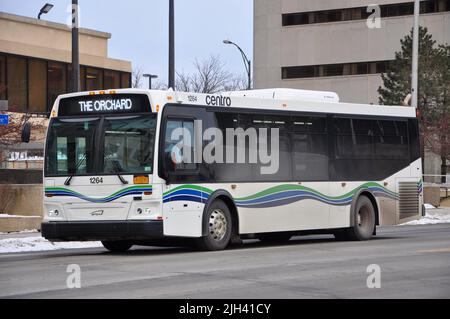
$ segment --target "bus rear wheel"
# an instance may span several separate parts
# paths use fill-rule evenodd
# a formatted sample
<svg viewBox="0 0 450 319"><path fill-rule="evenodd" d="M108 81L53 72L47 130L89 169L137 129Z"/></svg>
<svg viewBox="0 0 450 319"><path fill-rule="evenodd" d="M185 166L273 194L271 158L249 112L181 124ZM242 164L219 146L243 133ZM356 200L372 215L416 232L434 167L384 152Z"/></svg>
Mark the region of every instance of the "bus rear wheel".
<svg viewBox="0 0 450 319"><path fill-rule="evenodd" d="M132 247L133 244L131 242L127 241L102 241L103 246L108 250L111 252L124 252L128 250Z"/></svg>
<svg viewBox="0 0 450 319"><path fill-rule="evenodd" d="M370 199L366 196L360 196L357 201L355 208L354 220L353 221L354 226L336 233L334 235L337 240L351 240L358 241L369 240L372 236L374 232L375 227L375 210L373 205Z"/></svg>
<svg viewBox="0 0 450 319"><path fill-rule="evenodd" d="M197 245L200 249L212 251L217 250L222 250L226 248L230 241L231 236L232 232L232 222L231 215L230 211L228 207L223 201L219 200L215 200L209 207L206 213L207 215L206 217L208 222L207 225L207 235L199 238L197 241Z"/></svg>

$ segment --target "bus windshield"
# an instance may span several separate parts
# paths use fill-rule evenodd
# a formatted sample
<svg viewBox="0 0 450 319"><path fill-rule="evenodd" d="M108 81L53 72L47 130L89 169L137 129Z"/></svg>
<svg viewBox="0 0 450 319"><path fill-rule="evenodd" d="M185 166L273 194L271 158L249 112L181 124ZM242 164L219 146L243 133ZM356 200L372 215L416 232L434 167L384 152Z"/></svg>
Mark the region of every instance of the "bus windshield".
<svg viewBox="0 0 450 319"><path fill-rule="evenodd" d="M46 155L45 176L87 175L132 174L137 174L141 173L152 174L153 170L153 154L155 137L156 119L154 114L149 115L98 117L73 119L55 118L50 122L46 146Z"/></svg>

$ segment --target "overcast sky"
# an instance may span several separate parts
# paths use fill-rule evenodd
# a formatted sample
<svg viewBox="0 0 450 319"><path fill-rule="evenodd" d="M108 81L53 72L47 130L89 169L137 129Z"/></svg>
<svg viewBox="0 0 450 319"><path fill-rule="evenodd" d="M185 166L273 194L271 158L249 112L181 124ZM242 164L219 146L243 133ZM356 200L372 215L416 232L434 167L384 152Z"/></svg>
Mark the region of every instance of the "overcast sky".
<svg viewBox="0 0 450 319"><path fill-rule="evenodd" d="M109 57L131 61L134 67L139 67L145 72L156 73L165 81L167 80L168 28L168 0L79 0L80 7L81 27L94 29L111 33L112 37L109 41ZM253 55L253 0L175 0L176 46L176 70L192 71L192 63L195 58L207 58L210 54L219 55L226 64L227 69L234 73L244 73L244 66L238 50L232 46L223 44L222 40L227 38L239 44L251 60ZM47 14L42 16L42 20L47 20L64 23L70 14L70 0L0 0L0 11L32 17L36 17L41 7L47 2L54 4L54 8Z"/></svg>

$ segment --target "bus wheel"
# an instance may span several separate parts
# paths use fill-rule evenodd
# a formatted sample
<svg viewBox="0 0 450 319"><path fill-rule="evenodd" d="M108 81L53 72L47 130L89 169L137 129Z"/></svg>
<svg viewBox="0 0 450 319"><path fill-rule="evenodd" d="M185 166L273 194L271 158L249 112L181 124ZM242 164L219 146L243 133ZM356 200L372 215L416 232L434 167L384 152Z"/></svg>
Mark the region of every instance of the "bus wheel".
<svg viewBox="0 0 450 319"><path fill-rule="evenodd" d="M258 238L261 242L269 244L276 244L288 242L292 236L292 235L284 233L264 233L266 234L262 234L258 235Z"/></svg>
<svg viewBox="0 0 450 319"><path fill-rule="evenodd" d="M232 229L232 224L231 215L229 209L225 203L220 200L216 200L211 204L206 213L207 215L208 224L207 235L202 237L198 239L198 245L200 249L213 251L214 250L222 250L227 247L231 237Z"/></svg>
<svg viewBox="0 0 450 319"><path fill-rule="evenodd" d="M108 250L112 252L124 252L128 250L132 247L132 243L128 241L102 241L103 246Z"/></svg>
<svg viewBox="0 0 450 319"><path fill-rule="evenodd" d="M375 224L375 210L372 203L368 197L364 196L360 196L357 201L355 207L354 222L354 226L342 231L335 234L336 239L341 240L356 240L358 241L367 240L371 238L374 232Z"/></svg>

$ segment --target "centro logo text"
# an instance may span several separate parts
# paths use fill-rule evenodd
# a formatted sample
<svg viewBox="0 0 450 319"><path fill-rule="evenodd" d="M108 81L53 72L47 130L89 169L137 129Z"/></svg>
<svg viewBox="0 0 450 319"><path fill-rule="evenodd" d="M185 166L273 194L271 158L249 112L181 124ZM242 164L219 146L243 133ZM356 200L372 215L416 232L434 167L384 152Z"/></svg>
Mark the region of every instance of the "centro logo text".
<svg viewBox="0 0 450 319"><path fill-rule="evenodd" d="M208 95L207 97L206 95L206 103L207 105L216 106L231 106L231 99L230 97L216 96L212 96Z"/></svg>

